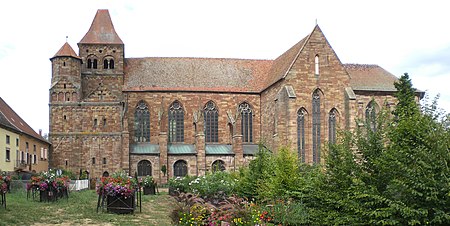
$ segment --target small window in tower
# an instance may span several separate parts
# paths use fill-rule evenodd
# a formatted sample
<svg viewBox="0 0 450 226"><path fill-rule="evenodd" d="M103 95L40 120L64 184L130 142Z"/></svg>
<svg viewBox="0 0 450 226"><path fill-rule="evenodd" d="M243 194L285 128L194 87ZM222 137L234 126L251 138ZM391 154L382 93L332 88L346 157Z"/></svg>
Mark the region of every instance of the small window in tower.
<svg viewBox="0 0 450 226"><path fill-rule="evenodd" d="M102 50L99 50L99 53L102 53Z"/></svg>
<svg viewBox="0 0 450 226"><path fill-rule="evenodd" d="M86 52L89 52L88 48L87 50L86 48Z"/></svg>
<svg viewBox="0 0 450 226"><path fill-rule="evenodd" d="M318 76L319 74L319 55L316 55L315 58L315 75Z"/></svg>
<svg viewBox="0 0 450 226"><path fill-rule="evenodd" d="M66 89L66 84L62 85L64 86L64 89Z"/></svg>
<svg viewBox="0 0 450 226"><path fill-rule="evenodd" d="M109 63L109 67L110 69L114 69L114 60L112 59L110 59Z"/></svg>
<svg viewBox="0 0 450 226"><path fill-rule="evenodd" d="M97 69L97 59L94 59L93 62L93 66L92 64L93 69Z"/></svg>
<svg viewBox="0 0 450 226"><path fill-rule="evenodd" d="M107 69L108 69L108 61L106 58L104 61L104 67L102 68Z"/></svg>
<svg viewBox="0 0 450 226"><path fill-rule="evenodd" d="M103 164L107 164L106 158L103 158Z"/></svg>
<svg viewBox="0 0 450 226"><path fill-rule="evenodd" d="M116 50L113 50L113 53L116 53Z"/></svg>
<svg viewBox="0 0 450 226"><path fill-rule="evenodd" d="M98 126L97 125L97 119L94 119L94 127Z"/></svg>
<svg viewBox="0 0 450 226"><path fill-rule="evenodd" d="M93 60L89 59L87 61L87 67L88 69L92 68L92 61Z"/></svg>
<svg viewBox="0 0 450 226"><path fill-rule="evenodd" d="M65 166L68 166L68 160L66 158L65 162Z"/></svg>
<svg viewBox="0 0 450 226"><path fill-rule="evenodd" d="M92 164L95 164L96 159L94 158L96 157L92 158Z"/></svg>
<svg viewBox="0 0 450 226"><path fill-rule="evenodd" d="M68 119L67 118L66 115L63 116L64 120Z"/></svg>
<svg viewBox="0 0 450 226"><path fill-rule="evenodd" d="M107 121L106 118L103 118L103 127L107 127L106 126Z"/></svg>
<svg viewBox="0 0 450 226"><path fill-rule="evenodd" d="M70 101L70 97L67 97L67 101Z"/></svg>
<svg viewBox="0 0 450 226"><path fill-rule="evenodd" d="M66 62L64 60L63 65L64 66L66 66Z"/></svg>

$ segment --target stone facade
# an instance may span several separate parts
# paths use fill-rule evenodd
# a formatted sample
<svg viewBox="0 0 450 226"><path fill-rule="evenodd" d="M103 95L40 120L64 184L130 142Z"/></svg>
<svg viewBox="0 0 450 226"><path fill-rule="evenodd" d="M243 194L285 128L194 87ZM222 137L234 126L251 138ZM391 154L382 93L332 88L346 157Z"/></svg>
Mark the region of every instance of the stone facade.
<svg viewBox="0 0 450 226"><path fill-rule="evenodd" d="M180 170L180 160L186 163L186 171L181 170L188 175L203 175L213 169L213 162L220 161L227 170L231 171L249 163L256 151L259 141L274 152L282 146L290 146L292 150L299 151L299 112L302 111L304 156L298 156L305 162L321 161L320 154L321 146L332 139L338 129L353 130L357 125L356 121L365 117L365 109L370 101L375 100L378 106L395 106L392 88L395 77L377 65L343 65L318 26L305 38L274 60L207 59L197 58L125 58L124 45L115 31L107 10L99 10L88 32L78 45L79 55L66 43L51 60L53 71L50 92L50 139L52 143L51 167L62 167L73 171L88 170L94 178L106 173L124 170L133 175L140 172L141 163L149 161L151 168L150 173L160 183L165 183ZM171 129L181 126L169 123L169 111L173 103L180 103L183 117L183 141L171 142ZM206 142L205 108L211 100L217 111L217 142ZM148 124L136 116L140 105L148 107ZM363 78L368 75L380 78L372 82ZM148 136L144 141L138 139L138 134ZM167 169L166 177L160 170L165 165ZM313 97L320 99L320 103L313 103ZM248 111L244 117L243 105Z"/></svg>

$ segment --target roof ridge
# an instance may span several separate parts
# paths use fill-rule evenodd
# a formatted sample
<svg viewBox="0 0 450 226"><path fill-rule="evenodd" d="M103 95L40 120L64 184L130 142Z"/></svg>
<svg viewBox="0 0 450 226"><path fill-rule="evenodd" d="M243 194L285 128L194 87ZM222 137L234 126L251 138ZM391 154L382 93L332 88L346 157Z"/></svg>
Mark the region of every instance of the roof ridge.
<svg viewBox="0 0 450 226"><path fill-rule="evenodd" d="M271 59L257 59L239 58L233 58L217 57L219 58L211 57L128 57L124 59L197 59L202 60L200 59L209 60L230 60L249 61L274 61Z"/></svg>

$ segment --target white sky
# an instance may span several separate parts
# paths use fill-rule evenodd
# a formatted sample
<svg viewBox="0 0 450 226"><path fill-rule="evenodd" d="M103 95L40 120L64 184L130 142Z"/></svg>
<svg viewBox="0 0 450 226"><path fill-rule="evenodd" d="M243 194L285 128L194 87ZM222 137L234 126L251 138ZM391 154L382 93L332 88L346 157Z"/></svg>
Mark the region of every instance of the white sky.
<svg viewBox="0 0 450 226"><path fill-rule="evenodd" d="M36 131L42 129L44 133L48 133L48 91L51 79L51 64L49 60L65 42L65 37L69 36L68 42L78 54L77 44L89 29L97 9L109 9L116 30L125 44L125 57L204 57L227 58L274 59L311 32L316 20L340 59L344 63L378 64L398 77L405 72L409 73L415 87L426 91L432 97L440 93L439 106L450 113L450 89L448 85L450 78L450 14L447 2L434 0L420 1L380 0L376 1L296 0L276 0L270 1L258 0L234 0L218 1L213 0L149 1L77 0L32 1L3 1L0 12L0 96Z"/></svg>

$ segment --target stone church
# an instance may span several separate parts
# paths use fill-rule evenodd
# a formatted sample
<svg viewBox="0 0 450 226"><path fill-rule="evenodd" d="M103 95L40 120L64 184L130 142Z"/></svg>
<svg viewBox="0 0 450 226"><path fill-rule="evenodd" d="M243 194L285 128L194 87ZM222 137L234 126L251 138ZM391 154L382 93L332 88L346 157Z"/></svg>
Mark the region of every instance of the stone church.
<svg viewBox="0 0 450 226"><path fill-rule="evenodd" d="M51 87L49 91L50 125L49 137L52 144L50 166L67 169L75 172L88 171L93 178L121 170L140 175L151 175L160 183L166 183L168 178L187 175L202 175L211 170L234 170L250 161L258 149L258 143L262 142L267 148L275 152L281 145L287 145L297 152L299 160L309 163L322 161L323 144L335 142L337 129L353 130L364 120L372 119L380 108L395 106L394 83L397 78L377 65L343 64L330 45L318 25L309 34L274 60L243 59L158 57L125 58L125 45L115 30L108 10L98 10L89 30L78 44L78 55L67 42L51 59L52 69Z"/></svg>

